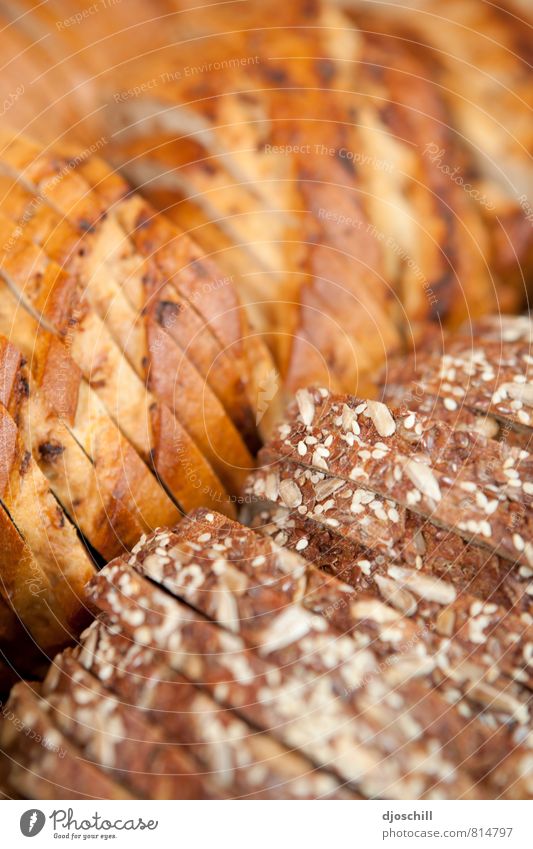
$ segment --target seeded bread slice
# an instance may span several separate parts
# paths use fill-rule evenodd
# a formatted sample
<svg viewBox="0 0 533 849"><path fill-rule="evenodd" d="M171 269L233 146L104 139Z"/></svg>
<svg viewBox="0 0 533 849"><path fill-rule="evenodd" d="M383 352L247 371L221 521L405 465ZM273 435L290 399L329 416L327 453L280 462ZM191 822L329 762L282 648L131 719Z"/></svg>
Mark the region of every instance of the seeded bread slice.
<svg viewBox="0 0 533 849"><path fill-rule="evenodd" d="M497 664L507 669L507 655L514 651L516 626L522 635L521 647L514 657L518 661L517 676L525 663L521 651L527 640L527 628L499 611L501 625L486 617L495 641L500 637L502 652L487 664L483 651L476 652L473 621L470 642L468 628L460 629L466 615L467 624L469 598L464 594L457 602L448 595L451 585L436 579L420 579L420 614L416 619L416 628L382 604L385 620L381 621L368 593L353 593L350 600L345 588L333 580L325 581L317 570L273 544L258 540L256 535L216 514L199 511L184 520L174 531L159 532L141 546L131 563L171 592L254 645L259 655L287 670L293 668L298 639L305 648L305 657L298 656L298 673L310 672L312 677L328 675L334 680L340 675L339 692L351 673L355 673L351 692L358 692L357 675L348 658L351 652L342 650L347 633L353 634L357 646L357 635L365 633L364 620L370 618L372 609L378 622L397 634L387 646L387 628L382 627L383 657L397 653L393 677L390 670L381 673L385 680L392 678L400 689L406 674L408 681L432 672L432 657L441 669L445 657L450 671L448 690L467 680L475 696L466 698L472 707L486 709L488 701L500 723L512 722L524 725L529 719L526 696L497 670ZM443 608L457 618L453 651L446 650L445 640L433 640L428 624ZM343 626L335 639L332 631L299 608L298 601L306 610L347 609L343 620L334 623ZM364 657L370 649L362 640L357 649L357 664L365 687L369 672L364 673ZM429 645L428 655L424 658L419 650L423 644ZM376 635L370 631L371 645L375 652ZM345 689L343 697L350 701L350 689ZM439 673L433 679L438 686ZM441 604L431 605L438 598Z"/></svg>
<svg viewBox="0 0 533 849"><path fill-rule="evenodd" d="M531 569L527 566L518 566L511 561L489 553L485 549L463 539L453 530L445 530L399 505L353 483L285 461L279 461L265 449L259 455L264 465L253 474L246 489L247 512L251 515L264 503L280 506L280 517L289 513L292 519L307 523L317 534L323 531L343 545L349 561L351 552L355 578L360 572L357 561L393 562L445 578L451 576L457 589L497 603L518 613L530 611ZM306 539L304 534L300 545L304 551Z"/></svg>
<svg viewBox="0 0 533 849"><path fill-rule="evenodd" d="M101 623L76 652L80 663L95 675L127 705L135 705L142 708L144 715L163 730L167 740L179 740L220 786L236 795L248 798L307 798L352 797L348 791L343 791L331 775L317 769L297 752L288 750L267 734L257 731L237 716L235 712L224 708L204 690L195 686L183 676L173 672L165 661L158 659L151 649L110 631Z"/></svg>
<svg viewBox="0 0 533 849"><path fill-rule="evenodd" d="M480 343L476 339L465 336L450 337L445 340L442 352L431 352L419 354L413 360L390 367L387 376L388 393L392 391L398 396L400 385L405 382L405 374L416 385L420 394L443 398L443 405L452 412L463 406L477 414L485 414L494 417L505 431L513 430L521 433L526 447L533 438L533 360L530 341L484 341Z"/></svg>
<svg viewBox="0 0 533 849"><path fill-rule="evenodd" d="M323 390L310 393L303 389L299 394L299 405L291 408L289 422L281 425L276 436L269 445L269 450L276 456L351 482L396 502L448 529L453 529L467 540L472 539L495 553L528 566L533 562L533 548L530 542L532 528L530 483L532 459L527 452L486 439L479 434L453 430L448 426L412 412L405 417L394 415L382 402L364 401L348 396L334 396Z"/></svg>
<svg viewBox="0 0 533 849"><path fill-rule="evenodd" d="M165 652L172 668L201 685L258 727L264 728L287 745L298 747L318 765L323 764L364 795L410 796L415 786L421 795L447 796L447 770L429 757L430 738L415 741L409 736L407 715L392 710L386 699L388 689L379 677L373 681L372 695L367 688L357 692L357 722L353 723L352 707L339 698L331 681L300 675L296 664L287 671L268 664L255 653L247 649L240 638L205 621L175 599L170 598L117 562L101 572L93 584L93 601L106 612L115 628L153 648ZM467 775L455 778L465 795L477 795ZM132 626L129 621L138 621L140 595L148 594L149 607L143 607L144 623ZM392 732L391 721L395 728L394 757L389 749ZM108 594L113 585L120 592ZM386 737L381 736L387 727Z"/></svg>
<svg viewBox="0 0 533 849"><path fill-rule="evenodd" d="M38 690L34 691L25 683L20 683L13 688L10 696L8 716L4 713L0 726L0 747L4 752L6 780L24 798L59 800L64 799L132 799L130 793L112 778L89 762L78 748L62 734L50 715L46 701L39 697Z"/></svg>
<svg viewBox="0 0 533 849"><path fill-rule="evenodd" d="M223 798L223 793L209 777L201 774L201 769L190 756L186 747L166 741L157 725L147 721L141 709L124 703L107 690L67 651L60 656L42 685L43 696L46 700L47 709L62 733L82 751L85 758L140 798L152 797L159 799L206 799Z"/></svg>

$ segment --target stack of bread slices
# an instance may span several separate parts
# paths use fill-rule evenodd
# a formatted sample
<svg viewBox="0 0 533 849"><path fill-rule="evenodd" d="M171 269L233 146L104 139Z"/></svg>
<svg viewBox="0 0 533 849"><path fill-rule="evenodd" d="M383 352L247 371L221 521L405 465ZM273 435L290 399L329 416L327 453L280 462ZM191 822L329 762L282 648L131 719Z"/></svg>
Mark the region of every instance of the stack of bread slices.
<svg viewBox="0 0 533 849"><path fill-rule="evenodd" d="M268 341L288 396L300 387L315 384L366 396L372 393L375 374L388 356L417 342L428 327L457 326L470 315L520 309L533 271L531 136L530 21L515 0L450 0L444 9L438 0L372 3L367 0L232 0L214 4L205 0L155 0L107 4L103 14L86 15L86 0L20 1L21 14L12 19L0 10L0 44L7 57L2 79L11 122L52 142L61 137L97 149L149 199L194 237L233 282L255 328Z"/></svg>
<svg viewBox="0 0 533 849"><path fill-rule="evenodd" d="M403 364L403 379L387 385L396 405L317 390L301 390L275 435L260 453L261 465L246 483L246 526L207 508L196 510L174 526L143 536L133 550L108 564L90 581L87 599L97 618L83 633L77 646L57 656L42 685L16 684L3 715L0 744L7 754L3 777L7 793L40 798L426 798L532 798L533 790L531 735L533 544L531 429L531 320L489 318L472 327L476 340L462 333L448 339L449 353Z"/></svg>
<svg viewBox="0 0 533 849"><path fill-rule="evenodd" d="M157 213L101 161L73 152L50 152L19 135L2 130L0 168L2 203L0 211L0 524L1 587L0 674L4 689L15 672L30 673L76 634L84 617L84 586L96 567L132 547L144 531L176 522L183 513L203 504L234 516L236 501L258 446L258 384L264 384L273 367L267 348L249 329L232 284L186 235ZM39 649L17 651L21 636Z"/></svg>

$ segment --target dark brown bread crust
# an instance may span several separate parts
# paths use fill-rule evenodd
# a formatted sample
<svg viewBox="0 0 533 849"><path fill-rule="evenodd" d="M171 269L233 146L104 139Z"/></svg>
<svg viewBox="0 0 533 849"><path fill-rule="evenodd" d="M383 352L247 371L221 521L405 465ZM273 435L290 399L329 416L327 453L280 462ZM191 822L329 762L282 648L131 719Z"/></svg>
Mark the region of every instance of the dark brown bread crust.
<svg viewBox="0 0 533 849"><path fill-rule="evenodd" d="M167 742L156 724L148 722L140 708L123 703L110 693L67 651L62 655L51 669L42 686L43 696L46 700L47 710L59 728L69 740L79 747L85 757L134 794L142 798L171 799L207 799L222 798L223 794L214 787L208 775L203 775L185 747L175 741Z"/></svg>
<svg viewBox="0 0 533 849"><path fill-rule="evenodd" d="M398 610L390 591L384 594L376 571L365 585L350 586L327 574L311 562L219 514L200 509L171 530L161 530L140 541L129 557L114 560L91 583L90 598L101 617L81 637L80 647L59 657L44 685L50 715L70 741L107 770L117 768L135 791L163 795L230 796L303 798L365 796L385 798L484 798L507 793L513 773L512 795L531 796L526 766L529 753L524 741L528 700L521 700L518 684L506 678L503 653L498 660L502 670L496 677L494 662L484 669L484 652L496 650L488 642L478 652L471 623L481 612L494 626L499 611L481 605L479 612L438 595L453 585L416 572L417 584L403 570L404 598L416 597L419 613ZM168 777L169 761L162 761L155 785L148 778L154 763L150 752L157 741L160 760L174 740L180 740L174 759L187 744L183 785ZM441 618L443 610L454 610L458 625L444 636L431 623ZM209 726L188 715L189 709L207 711ZM217 742L221 733L227 740L224 757ZM311 534L304 552L318 550ZM238 745L243 745L243 756L236 760ZM268 754L269 767L259 760Z"/></svg>
<svg viewBox="0 0 533 849"><path fill-rule="evenodd" d="M24 798L57 800L66 799L131 799L129 792L87 760L79 749L63 736L51 718L46 701L39 698L39 692L32 689L24 682L14 687L0 723L0 748L4 753L5 777L11 787Z"/></svg>
<svg viewBox="0 0 533 849"><path fill-rule="evenodd" d="M325 538L335 539L345 552L345 560L354 565L349 574L355 579L362 572L355 564L355 558L374 562L377 557L387 563L394 562L451 580L458 591L465 590L487 601L495 602L518 613L530 610L531 576L529 567L517 565L461 538L454 530L444 530L422 517L353 483L285 461L277 461L267 448L261 454L264 466L255 472L246 489L249 508L253 511L263 502L278 505L291 513L291 519L298 520L298 528L306 521L315 534L325 533ZM305 534L301 546L305 552Z"/></svg>
<svg viewBox="0 0 533 849"><path fill-rule="evenodd" d="M481 341L464 337L448 337L443 346L443 352L417 354L416 359L391 367L387 374L387 387L396 395L400 395L400 386L405 383L406 373L422 395L442 398L444 407L452 412L463 406L475 413L489 415L497 419L505 431L517 431L522 435L525 449L533 435L533 361L530 341Z"/></svg>
<svg viewBox="0 0 533 849"><path fill-rule="evenodd" d="M330 775L317 770L311 763L296 752L283 747L267 734L258 732L239 718L234 712L223 707L203 690L169 668L168 664L150 649L109 630L101 623L76 653L81 664L94 674L127 705L141 706L146 718L160 727L168 740L180 740L197 762L199 771L206 771L216 783L239 797L252 798L294 798L351 797L347 790L345 794Z"/></svg>
<svg viewBox="0 0 533 849"><path fill-rule="evenodd" d="M274 455L355 483L419 514L502 556L530 567L533 562L531 499L529 492L532 460L527 452L488 440L477 433L454 431L444 423L437 423L417 413L409 413L406 417L396 416L382 403L361 401L350 396L330 396L326 390L310 392L302 390L299 396L299 405L291 408L288 423L281 425L276 436L269 445L269 451Z"/></svg>

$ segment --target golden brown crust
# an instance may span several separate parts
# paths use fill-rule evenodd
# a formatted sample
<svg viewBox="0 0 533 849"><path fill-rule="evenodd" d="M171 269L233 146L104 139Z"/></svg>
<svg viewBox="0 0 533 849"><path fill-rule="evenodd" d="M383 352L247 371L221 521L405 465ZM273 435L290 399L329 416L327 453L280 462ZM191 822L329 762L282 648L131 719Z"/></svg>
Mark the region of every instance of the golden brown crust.
<svg viewBox="0 0 533 849"><path fill-rule="evenodd" d="M230 490L237 492L253 462L236 430L226 416L222 407L186 356L178 350L167 334L159 331L147 314L143 320L147 323L146 340L138 339L146 354L136 351L133 363L141 374L156 388L158 396L170 406ZM92 311L88 301L80 298L69 314L77 316L77 328L67 327L73 356L102 397L108 409L113 412L121 427L144 457L150 457L149 435L146 431L147 412L143 412L151 401L134 372L122 357L120 348L106 331L103 321ZM24 287L32 304L46 303L46 317L57 325L54 314L49 315L48 304L55 299L36 281L34 285ZM42 171L58 169L58 165L42 157L29 145L33 157L25 175L28 180L35 171L36 177L42 177ZM10 168L27 161L15 142L11 147ZM24 272L28 274L36 261L43 262L42 256L27 245L28 255ZM67 185L71 174L62 177L62 203L67 204ZM176 398L173 386L169 386L167 376L174 374L181 397ZM87 191L82 198L84 214L88 216L91 198ZM82 193L79 183L85 184L80 176L74 183L74 195ZM81 278L72 290L80 294L84 286ZM118 342L126 342L123 333L130 333L127 325L122 333L120 328ZM157 368L151 367L150 358L158 358ZM58 270L62 288L66 275ZM93 218L97 220L97 206L92 205ZM227 456L234 456L234 463L225 462ZM130 308L131 322L136 322L135 314ZM55 294L57 286L56 281L49 289ZM47 269L59 268L51 261ZM20 250L25 245L19 238ZM90 299L91 286L89 282L88 294ZM159 339L153 341L154 333Z"/></svg>
<svg viewBox="0 0 533 849"><path fill-rule="evenodd" d="M74 528L53 496L45 479L30 453L25 448L13 420L4 408L0 406L0 429L2 450L2 473L0 477L0 500L28 544L46 579L45 587L50 587L68 625L75 630L78 623L84 619L83 610L85 595L85 585L94 572L94 566L78 537ZM21 575L19 579L22 587L24 582ZM13 565L16 570L16 560Z"/></svg>
<svg viewBox="0 0 533 849"><path fill-rule="evenodd" d="M68 338L70 353L86 379L100 397L126 437L145 460L151 463L155 448L150 428L153 400L122 355L120 349L113 341L104 324L92 310L87 302L78 299L74 315L77 322L72 322L73 310L65 322L64 328ZM10 253L5 254L4 269L35 304L41 303L47 318L48 303L54 302L55 286L58 280L62 284L67 277L63 272L53 272L51 283L51 294L47 282L35 270L36 260L45 267L45 255L20 237L17 241L19 251L26 260L22 264ZM214 475L207 461L198 451L191 451L191 461L195 466L195 474L210 487L214 484ZM170 521L175 515L175 509L162 489L158 487L159 495L154 489L154 497L160 506L159 523L165 520L165 513L170 509ZM179 422L175 419L174 432L186 446L192 441ZM4 222L6 241L13 233L13 225ZM52 373L51 390L57 385L61 395L64 389ZM75 405L72 394L68 392L67 397L71 416ZM219 481L217 492L224 494L224 486ZM26 275L30 275L28 286Z"/></svg>
<svg viewBox="0 0 533 849"><path fill-rule="evenodd" d="M156 263L148 255L145 264L139 263L140 257L133 255L125 260L125 272L121 273L117 266L117 274L122 277L132 303L141 311L147 303L152 304L161 323L187 357L207 380L212 390L221 400L235 424L252 446L256 445L255 427L249 399L246 394L247 373L246 365L232 348L226 350L217 341L209 326L195 308L200 294L195 292L194 300L185 298L176 286L168 283L158 270ZM102 160L94 156L80 162L77 170L84 177L106 209L108 217L106 222L124 242L127 238L117 221L121 201L130 193L127 184ZM226 276L213 281L211 291L213 298L218 299L217 289L227 286L233 287L233 280ZM129 259L139 264L138 274L134 275ZM136 287L136 276L142 280Z"/></svg>
<svg viewBox="0 0 533 849"><path fill-rule="evenodd" d="M98 398L81 376L78 369L62 342L39 328L29 316L19 311L12 294L1 285L3 313L0 317L0 330L7 332L26 354L30 364L31 390L28 408L19 423L24 431L26 442L38 464L50 480L55 493L71 517L75 518L91 545L105 557L114 556L125 546L130 548L142 532L166 522L171 523L179 516L179 511L165 495L150 471L110 419ZM18 404L25 404L29 386L27 378L22 377L23 394Z"/></svg>
<svg viewBox="0 0 533 849"><path fill-rule="evenodd" d="M66 619L66 615L57 602L53 589L42 567L18 531L4 507L0 505L0 566L1 590L4 600L8 600L18 619L23 622L32 636L45 652L53 653L68 642L71 636ZM47 601L43 605L43 598Z"/></svg>

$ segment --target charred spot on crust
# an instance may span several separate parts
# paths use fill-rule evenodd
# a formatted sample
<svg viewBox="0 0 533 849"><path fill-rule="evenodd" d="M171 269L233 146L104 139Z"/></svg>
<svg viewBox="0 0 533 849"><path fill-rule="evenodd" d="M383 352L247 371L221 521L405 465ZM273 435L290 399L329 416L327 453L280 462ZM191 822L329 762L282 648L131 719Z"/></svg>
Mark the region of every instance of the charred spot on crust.
<svg viewBox="0 0 533 849"><path fill-rule="evenodd" d="M44 462L52 462L64 453L64 446L57 442L44 442L39 445L39 455Z"/></svg>
<svg viewBox="0 0 533 849"><path fill-rule="evenodd" d="M443 273L439 279L431 283L430 287L433 294L433 297L430 303L429 316L429 320L433 322L439 322L445 320L451 309L454 292L454 275L453 270L449 269Z"/></svg>
<svg viewBox="0 0 533 849"><path fill-rule="evenodd" d="M376 62L371 61L366 64L366 69L371 77L376 80L381 80L384 75L384 69L382 65L376 63Z"/></svg>
<svg viewBox="0 0 533 849"><path fill-rule="evenodd" d="M151 219L153 215L147 210L142 210L137 217L134 224L134 230L142 230L147 228L150 224Z"/></svg>
<svg viewBox="0 0 533 849"><path fill-rule="evenodd" d="M177 316L181 313L183 308L181 304L177 304L171 301L158 301L156 308L156 320L163 328L171 326L175 323Z"/></svg>
<svg viewBox="0 0 533 849"><path fill-rule="evenodd" d="M200 259L195 259L190 263L190 267L193 272L199 276L205 279L209 276L208 270L204 262Z"/></svg>
<svg viewBox="0 0 533 849"><path fill-rule="evenodd" d="M257 96L252 93L248 92L239 92L237 95L238 99L246 103L253 105L257 105L258 101Z"/></svg>
<svg viewBox="0 0 533 849"><path fill-rule="evenodd" d="M320 80L327 85L334 77L336 73L335 63L330 58L322 58L315 61L315 67Z"/></svg>
<svg viewBox="0 0 533 849"><path fill-rule="evenodd" d="M307 0L303 4L301 8L301 12L304 17L309 18L315 17L318 13L318 8L316 0Z"/></svg>
<svg viewBox="0 0 533 849"><path fill-rule="evenodd" d="M270 81L277 84L281 85L288 82L288 76L285 70L281 68L269 67L264 67L262 70L263 75Z"/></svg>
<svg viewBox="0 0 533 849"><path fill-rule="evenodd" d="M210 160L204 160L199 163L199 165L202 171L209 175L213 175L217 172L217 168Z"/></svg>
<svg viewBox="0 0 533 849"><path fill-rule="evenodd" d="M24 398L28 398L30 393L28 379L24 375L20 375L18 383L20 396Z"/></svg>
<svg viewBox="0 0 533 849"><path fill-rule="evenodd" d="M85 232L89 233L93 233L95 230L95 228L91 221L85 218L78 219L78 224L79 228Z"/></svg>
<svg viewBox="0 0 533 849"><path fill-rule="evenodd" d="M335 158L336 160L350 176L356 176L357 170L354 161L346 156L341 156L339 148L335 152Z"/></svg>
<svg viewBox="0 0 533 849"><path fill-rule="evenodd" d="M31 453L25 450L19 469L21 476L24 476L27 471L30 464L31 458Z"/></svg>

